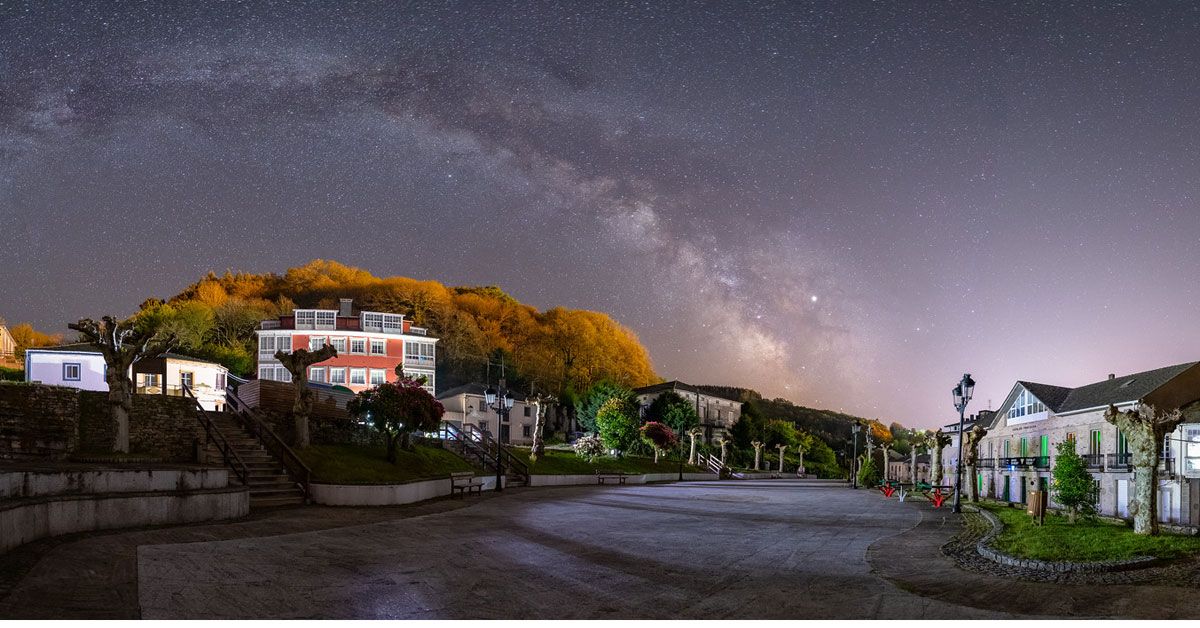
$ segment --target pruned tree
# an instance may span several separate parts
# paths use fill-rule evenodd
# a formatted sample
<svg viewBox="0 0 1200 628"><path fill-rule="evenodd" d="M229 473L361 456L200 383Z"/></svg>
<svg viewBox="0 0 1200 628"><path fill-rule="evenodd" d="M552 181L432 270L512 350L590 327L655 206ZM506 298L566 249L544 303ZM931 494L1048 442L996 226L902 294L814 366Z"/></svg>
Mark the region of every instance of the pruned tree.
<svg viewBox="0 0 1200 628"><path fill-rule="evenodd" d="M971 502L979 502L979 489L977 477L978 449L980 443L989 431L980 424L976 424L966 435L964 456L964 460L970 485L969 497Z"/></svg>
<svg viewBox="0 0 1200 628"><path fill-rule="evenodd" d="M312 409L314 393L308 386L308 370L310 366L337 356L337 349L327 344L317 351L311 351L302 348L289 353L277 350L275 357L291 375L295 396L292 413L294 425L293 447L304 448L310 444L309 419Z"/></svg>
<svg viewBox="0 0 1200 628"><path fill-rule="evenodd" d="M388 382L360 392L347 403L347 411L354 417L368 418L385 437L388 462L395 464L398 459L397 452L399 448L412 449L412 434L419 432L432 432L440 427L445 408L423 386L423 380L403 377L398 382Z"/></svg>
<svg viewBox="0 0 1200 628"><path fill-rule="evenodd" d="M786 449L787 451L788 446L784 444L777 444L776 447L779 451L779 465L778 472L782 473L784 469L784 460Z"/></svg>
<svg viewBox="0 0 1200 628"><path fill-rule="evenodd" d="M911 459L910 462L910 481L915 485L918 481L918 460L919 450L924 441L924 437L919 435L913 437L913 439L910 454Z"/></svg>
<svg viewBox="0 0 1200 628"><path fill-rule="evenodd" d="M527 398L526 403L534 407L535 423L533 429L533 441L531 447L530 460L535 462L540 456L544 455L545 447L543 434L545 426L545 417L548 410L552 404L556 402L556 398L549 395L544 395L539 393L533 397Z"/></svg>
<svg viewBox="0 0 1200 628"><path fill-rule="evenodd" d="M134 385L130 377L130 370L133 363L145 357L156 356L169 350L176 342L174 335L164 331L155 319L134 317L120 321L111 316L105 316L99 321L84 318L67 327L80 333L85 340L100 351L106 363L105 379L109 386L108 401L110 416L115 425L114 452L129 453L129 419L132 409Z"/></svg>
<svg viewBox="0 0 1200 628"><path fill-rule="evenodd" d="M1134 476L1134 492L1130 499L1129 512L1133 516L1135 534L1158 535L1157 504L1158 464L1164 438L1184 420L1184 414L1179 410L1165 411L1148 404L1141 403L1130 411L1122 411L1111 405L1105 412L1106 421L1116 426L1124 434L1130 449Z"/></svg>
<svg viewBox="0 0 1200 628"><path fill-rule="evenodd" d="M704 435L704 430L699 427L695 427L686 432L690 439L690 451L688 463L692 465L697 465L697 439Z"/></svg>
<svg viewBox="0 0 1200 628"><path fill-rule="evenodd" d="M880 445L883 457L883 463L882 476L885 483L889 481L889 444L885 442Z"/></svg>
<svg viewBox="0 0 1200 628"><path fill-rule="evenodd" d="M756 440L751 442L753 448L755 453L754 471L759 471L761 463L762 453L765 444L761 441Z"/></svg>
<svg viewBox="0 0 1200 628"><path fill-rule="evenodd" d="M930 483L935 486L940 484L943 479L943 451L945 447L949 445L951 441L951 437L939 429L930 435L929 446L932 452L930 467Z"/></svg>

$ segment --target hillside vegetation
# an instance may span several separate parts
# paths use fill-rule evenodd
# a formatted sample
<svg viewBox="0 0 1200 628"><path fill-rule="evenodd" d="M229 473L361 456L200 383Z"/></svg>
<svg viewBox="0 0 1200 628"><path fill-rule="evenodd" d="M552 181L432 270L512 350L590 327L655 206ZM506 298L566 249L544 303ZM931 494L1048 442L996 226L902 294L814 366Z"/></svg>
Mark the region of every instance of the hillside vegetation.
<svg viewBox="0 0 1200 628"><path fill-rule="evenodd" d="M647 352L633 332L601 312L558 308L542 311L518 301L497 287L448 287L436 281L398 277L377 277L365 270L326 260L315 260L281 274L211 273L164 302L152 299L143 304L143 311L157 310L166 315L178 331L183 351L221 362L240 375L250 375L254 365L254 330L259 321L290 312L294 308L338 308L338 298L352 298L360 309L403 313L418 326L427 327L431 336L438 337L438 389L484 378L487 362L504 360L510 386L568 397L603 379L640 387L658 381Z"/></svg>

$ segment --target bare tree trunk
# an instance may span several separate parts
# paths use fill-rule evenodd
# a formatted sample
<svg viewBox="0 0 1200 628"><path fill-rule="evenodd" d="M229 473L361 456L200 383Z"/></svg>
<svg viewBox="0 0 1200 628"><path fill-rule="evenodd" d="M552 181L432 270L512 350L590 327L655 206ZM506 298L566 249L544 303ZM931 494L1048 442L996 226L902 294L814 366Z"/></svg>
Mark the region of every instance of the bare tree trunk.
<svg viewBox="0 0 1200 628"><path fill-rule="evenodd" d="M310 445L309 422L314 394L308 386L308 367L336 356L338 351L328 344L320 349L312 352L305 349L298 349L290 353L279 351L275 353L275 357L291 375L295 396L293 407L293 416L295 433L293 439L293 447L304 448Z"/></svg>
<svg viewBox="0 0 1200 628"><path fill-rule="evenodd" d="M132 412L132 403L133 387L125 372L116 367L110 366L106 368L106 377L109 387L107 398L111 420L114 425L113 451L117 453L128 453L130 449L129 425Z"/></svg>
<svg viewBox="0 0 1200 628"><path fill-rule="evenodd" d="M1158 480L1157 469L1163 439L1185 418L1179 410L1167 412L1161 411L1147 404L1142 404L1130 411L1120 411L1111 405L1105 413L1105 420L1117 426L1124 434L1131 451L1134 476L1134 493L1129 506L1130 514L1134 517L1134 534L1157 535L1159 531L1157 512L1157 488Z"/></svg>
<svg viewBox="0 0 1200 628"><path fill-rule="evenodd" d="M395 434L386 434L385 438L387 451L386 455L387 463L396 464L398 460L397 451L397 442L399 438L399 433Z"/></svg>

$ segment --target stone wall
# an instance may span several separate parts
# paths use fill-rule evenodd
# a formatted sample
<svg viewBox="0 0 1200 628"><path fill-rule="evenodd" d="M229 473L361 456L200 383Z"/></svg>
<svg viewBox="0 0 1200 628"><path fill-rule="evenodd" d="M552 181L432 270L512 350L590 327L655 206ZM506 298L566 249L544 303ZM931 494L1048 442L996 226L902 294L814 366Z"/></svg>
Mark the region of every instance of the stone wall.
<svg viewBox="0 0 1200 628"><path fill-rule="evenodd" d="M64 459L77 452L101 453L111 452L116 430L108 414L107 393L33 384L0 384L0 460ZM195 406L190 399L157 395L135 395L130 424L130 449L132 453L153 454L167 461L182 462L195 460L197 439L203 439L203 430L197 418Z"/></svg>

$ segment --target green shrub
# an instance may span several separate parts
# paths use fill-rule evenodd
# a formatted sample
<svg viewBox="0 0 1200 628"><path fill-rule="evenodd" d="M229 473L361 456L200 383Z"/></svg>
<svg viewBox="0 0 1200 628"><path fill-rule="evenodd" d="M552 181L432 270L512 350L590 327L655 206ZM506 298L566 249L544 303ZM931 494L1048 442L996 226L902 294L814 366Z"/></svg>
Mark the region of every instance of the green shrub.
<svg viewBox="0 0 1200 628"><path fill-rule="evenodd" d="M23 369L18 369L0 366L0 381L24 382L24 373Z"/></svg>

